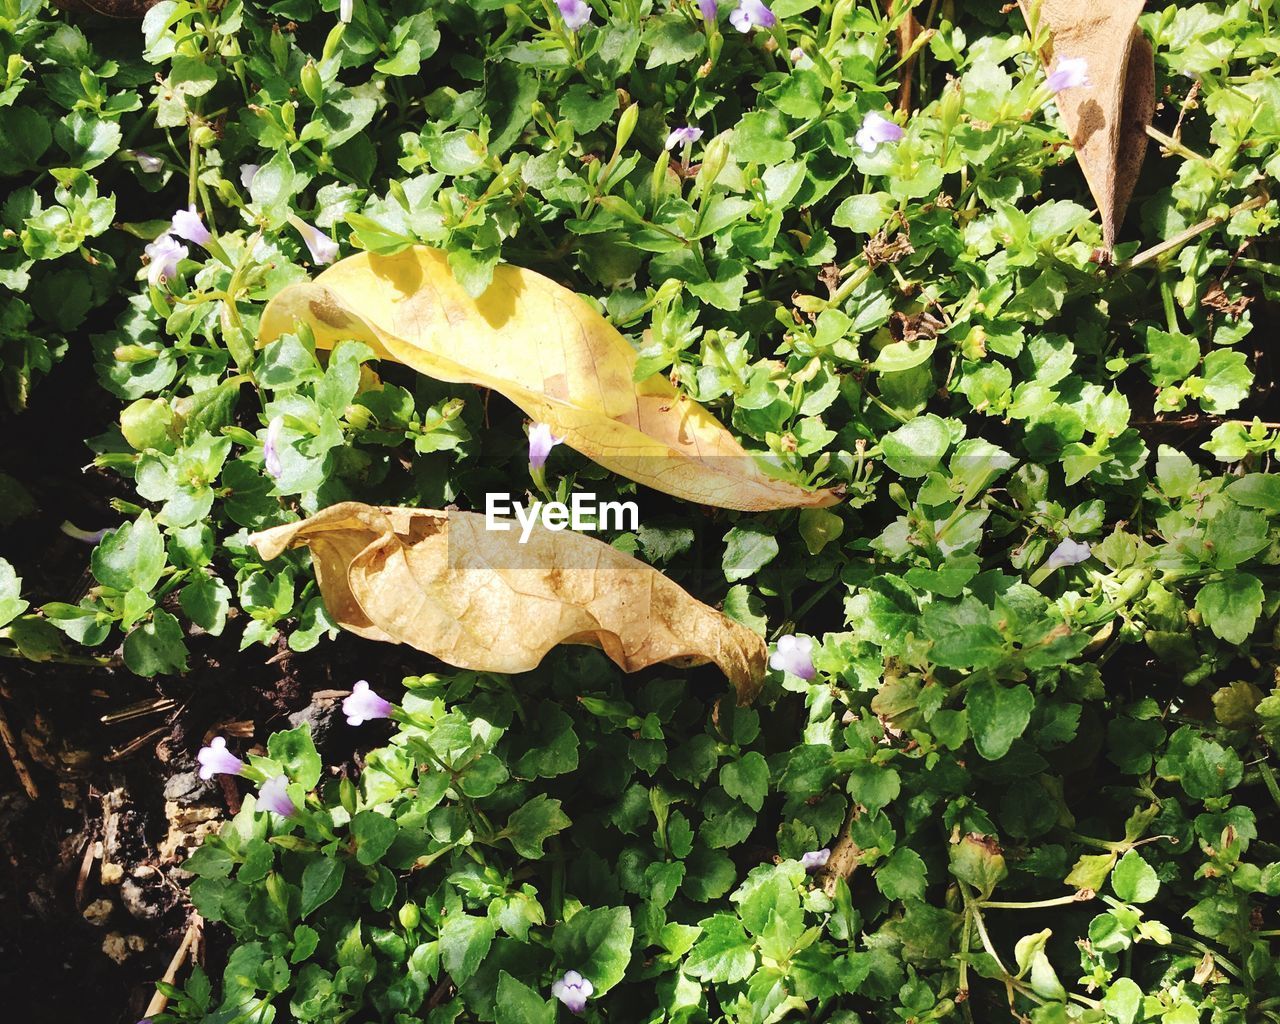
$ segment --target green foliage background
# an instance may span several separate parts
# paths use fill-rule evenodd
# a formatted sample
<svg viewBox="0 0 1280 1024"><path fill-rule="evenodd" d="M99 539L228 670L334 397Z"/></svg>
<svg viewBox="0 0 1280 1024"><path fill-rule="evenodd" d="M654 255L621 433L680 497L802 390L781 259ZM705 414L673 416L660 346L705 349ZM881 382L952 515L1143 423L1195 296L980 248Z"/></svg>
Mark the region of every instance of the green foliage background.
<svg viewBox="0 0 1280 1024"><path fill-rule="evenodd" d="M97 459L136 487L123 524L94 549L89 596L30 608L16 568L0 561L0 644L34 661L100 654L146 676L179 673L223 634L252 656L282 635L299 652L335 637L303 555L260 565L246 533L342 501L475 508L524 450L519 418L473 391L417 379L350 343L322 361L303 335L252 351L257 317L270 295L313 271L290 214L324 228L349 252L436 244L475 295L500 259L542 271L595 301L641 350L643 371L666 373L796 481L843 483L848 501L831 511L744 516L658 504L638 533L611 538L770 638L800 632L820 642L813 684L776 673L755 709L733 709L708 673L620 675L596 653L563 649L530 677L412 676L392 742L370 754L358 784L332 781L304 733L277 734L265 766L289 773L307 820L289 825L246 810L194 858L194 904L236 938L220 981L198 972L164 1019L188 1021L553 1021L550 982L572 968L594 981L588 1019L755 1022L972 1020L1230 1022L1280 1020L1277 738L1277 427L1254 419L1274 385L1276 171L1280 163L1279 14L1271 1L1152 4L1140 23L1156 49L1159 130L1179 141L1150 151L1113 268L1093 261L1100 229L1019 16L995 0L916 4L929 28L904 140L864 154L852 140L865 115L897 96L896 25L868 0L777 0L772 32L707 31L693 3L596 0L592 26L570 35L550 3L356 1L351 25L338 26L336 2L159 2L140 24L65 17L37 0L0 0L0 374L15 410L71 344L93 346L100 385L120 404L119 428L89 440ZM140 250L190 203L216 232L166 286L149 285ZM560 448L549 465L554 486L626 497L636 489ZM827 892L797 858L840 841L858 867ZM279 480L263 473L264 427L277 414L286 424ZM1087 562L1046 572L1046 558L1066 537L1092 545ZM705 133L687 154L662 151L669 130L693 122ZM1209 227L1131 265L1125 261L1209 219Z"/></svg>

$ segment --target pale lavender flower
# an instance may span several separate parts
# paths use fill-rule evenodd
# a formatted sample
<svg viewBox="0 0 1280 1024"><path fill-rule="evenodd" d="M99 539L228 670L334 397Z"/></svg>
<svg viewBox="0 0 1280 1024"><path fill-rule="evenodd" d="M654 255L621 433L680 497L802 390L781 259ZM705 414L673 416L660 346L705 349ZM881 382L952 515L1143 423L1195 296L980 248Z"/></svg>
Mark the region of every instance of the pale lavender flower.
<svg viewBox="0 0 1280 1024"><path fill-rule="evenodd" d="M270 419L263 448L264 467L269 475L278 482L283 472L280 457L281 435L284 424L283 417L278 415Z"/></svg>
<svg viewBox="0 0 1280 1024"><path fill-rule="evenodd" d="M202 222L200 214L193 205L186 209L182 209L175 212L171 221L171 230L173 234L185 240L205 247L211 239L212 235Z"/></svg>
<svg viewBox="0 0 1280 1024"><path fill-rule="evenodd" d="M734 28L741 33L747 33L756 28L772 29L778 20L771 10L760 0L740 0L738 7L730 14L729 19Z"/></svg>
<svg viewBox="0 0 1280 1024"><path fill-rule="evenodd" d="M900 141L904 135L902 127L872 111L865 118L855 137L856 144L866 153L872 153L880 144Z"/></svg>
<svg viewBox="0 0 1280 1024"><path fill-rule="evenodd" d="M342 709L350 726L358 726L369 720L390 718L393 705L373 691L366 680L359 680L354 684L352 693L343 700Z"/></svg>
<svg viewBox="0 0 1280 1024"><path fill-rule="evenodd" d="M713 23L717 20L718 12L718 5L717 0L698 0L698 5L700 13L703 19L709 23Z"/></svg>
<svg viewBox="0 0 1280 1024"><path fill-rule="evenodd" d="M570 970L565 973L562 978L553 983L551 991L553 995L574 1014L580 1014L584 1011L587 1000L593 993L594 989L593 984L576 971Z"/></svg>
<svg viewBox="0 0 1280 1024"><path fill-rule="evenodd" d="M678 145L687 146L691 145L702 137L704 130L692 125L675 128L670 132L665 141L664 148L669 151L673 149Z"/></svg>
<svg viewBox="0 0 1280 1024"><path fill-rule="evenodd" d="M339 13L339 21L344 24L348 24L352 21L354 10L354 0L340 0Z"/></svg>
<svg viewBox="0 0 1280 1024"><path fill-rule="evenodd" d="M250 188L252 181L260 169L260 165L256 164L242 164L239 168L239 176L243 187L247 189Z"/></svg>
<svg viewBox="0 0 1280 1024"><path fill-rule="evenodd" d="M106 528L94 531L88 531L80 529L68 521L64 521L60 527L61 532L71 538L87 544L98 544L110 530Z"/></svg>
<svg viewBox="0 0 1280 1024"><path fill-rule="evenodd" d="M325 265L332 262L337 258L339 246L332 238L322 231L309 224L293 214L289 214L287 218L289 222L300 234L310 253L313 262L317 265Z"/></svg>
<svg viewBox="0 0 1280 1024"><path fill-rule="evenodd" d="M831 855L831 851L827 848L805 852L800 859L801 864L807 872L813 872L826 865Z"/></svg>
<svg viewBox="0 0 1280 1024"><path fill-rule="evenodd" d="M1089 544L1075 541L1069 538L1062 541L1049 556L1044 567L1048 573L1064 567L1073 566L1085 561L1091 556L1091 549Z"/></svg>
<svg viewBox="0 0 1280 1024"><path fill-rule="evenodd" d="M148 174L153 174L158 173L164 168L164 159L142 151L133 151L133 155L141 171Z"/></svg>
<svg viewBox="0 0 1280 1024"><path fill-rule="evenodd" d="M769 667L786 672L805 680L812 680L816 673L812 658L813 638L787 634L777 640L774 653L770 656Z"/></svg>
<svg viewBox="0 0 1280 1024"><path fill-rule="evenodd" d="M1054 69L1047 75L1046 84L1052 92L1057 93L1069 88L1075 88L1090 85L1087 62L1085 58L1059 58L1054 65Z"/></svg>
<svg viewBox="0 0 1280 1024"><path fill-rule="evenodd" d="M583 0L556 0L559 11L567 28L576 32L591 22L592 8Z"/></svg>
<svg viewBox="0 0 1280 1024"><path fill-rule="evenodd" d="M273 812L285 817L291 817L297 813L297 808L289 797L286 791L288 783L287 777L283 775L277 775L263 782L259 788L257 799L257 809Z"/></svg>
<svg viewBox="0 0 1280 1024"><path fill-rule="evenodd" d="M201 748L196 756L200 766L198 772L199 777L207 781L217 774L237 775L241 773L245 766L243 762L227 750L225 737L217 736L212 739L209 745Z"/></svg>
<svg viewBox="0 0 1280 1024"><path fill-rule="evenodd" d="M532 470L540 470L544 467L547 459L553 447L563 442L563 437L558 438L553 436L550 426L544 423L533 423L530 428L528 437L529 443L529 463Z"/></svg>
<svg viewBox="0 0 1280 1024"><path fill-rule="evenodd" d="M148 258L147 275L149 282L156 286L162 285L176 276L179 263L188 256L188 249L170 234L164 234L145 247L144 251Z"/></svg>

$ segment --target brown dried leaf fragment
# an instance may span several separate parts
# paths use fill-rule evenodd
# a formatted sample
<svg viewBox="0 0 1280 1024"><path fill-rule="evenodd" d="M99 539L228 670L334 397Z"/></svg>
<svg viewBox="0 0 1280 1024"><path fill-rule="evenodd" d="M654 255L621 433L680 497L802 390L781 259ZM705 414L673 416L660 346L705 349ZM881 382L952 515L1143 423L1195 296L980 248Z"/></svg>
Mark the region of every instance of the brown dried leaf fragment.
<svg viewBox="0 0 1280 1024"><path fill-rule="evenodd" d="M1150 124L1156 102L1153 48L1137 26L1144 0L1043 0L1038 4L1040 24L1049 30L1050 40L1041 55L1047 69L1063 58L1086 59L1089 84L1060 91L1056 99L1072 145L1100 213L1105 248L1108 254L1114 249L1116 236L1136 184L1147 145L1146 127ZM1034 0L1018 0L1024 16L1030 22Z"/></svg>
<svg viewBox="0 0 1280 1024"><path fill-rule="evenodd" d="M462 669L514 674L534 669L552 647L564 643L596 646L628 673L661 662L687 666L715 662L734 685L740 703L749 703L759 692L766 669L767 647L757 634L698 601L653 568L591 537L534 525L523 544L518 524L506 531L486 529L486 517L475 513L380 507L351 502L333 505L307 520L257 533L250 540L264 558L273 559L288 548L305 545L310 549L328 614L342 627L367 638L410 645Z"/></svg>

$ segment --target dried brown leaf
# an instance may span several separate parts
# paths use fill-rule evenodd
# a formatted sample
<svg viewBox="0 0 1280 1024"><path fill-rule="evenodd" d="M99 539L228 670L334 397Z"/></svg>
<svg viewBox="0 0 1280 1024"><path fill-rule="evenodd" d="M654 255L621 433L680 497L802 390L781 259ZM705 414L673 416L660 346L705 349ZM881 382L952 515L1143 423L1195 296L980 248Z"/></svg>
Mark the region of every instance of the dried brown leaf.
<svg viewBox="0 0 1280 1024"><path fill-rule="evenodd" d="M1048 29L1050 40L1041 55L1047 69L1062 58L1085 58L1091 84L1061 91L1056 98L1073 147L1100 214L1105 247L1110 254L1136 183L1147 146L1146 127L1151 123L1155 100L1154 56L1151 46L1136 24L1143 9L1143 0L1043 0L1038 4L1040 24ZM1035 0L1018 0L1025 18L1030 22Z"/></svg>
<svg viewBox="0 0 1280 1024"><path fill-rule="evenodd" d="M766 645L757 634L698 601L653 568L598 540L570 531L553 531L535 524L525 544L515 523L509 531L486 530L485 517L475 513L379 507L350 502L333 505L307 520L256 533L250 540L264 558L274 558L290 547L309 546L328 614L342 627L369 638L411 645L457 667L481 671L517 673L534 669L553 646L564 643L596 646L628 673L661 662L689 665L715 662L734 685L740 703L749 702L759 691L766 669Z"/></svg>

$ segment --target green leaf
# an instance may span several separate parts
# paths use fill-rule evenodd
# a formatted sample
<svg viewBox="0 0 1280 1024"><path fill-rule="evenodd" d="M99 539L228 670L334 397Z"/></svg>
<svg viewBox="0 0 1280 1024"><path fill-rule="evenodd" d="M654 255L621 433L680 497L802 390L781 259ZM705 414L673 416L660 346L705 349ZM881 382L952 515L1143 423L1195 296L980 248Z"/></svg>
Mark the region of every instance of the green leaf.
<svg viewBox="0 0 1280 1024"><path fill-rule="evenodd" d="M510 816L507 826L503 833L511 842L519 855L534 861L543 856L543 844L547 838L564 830L572 823L561 809L561 801L549 798L544 794L540 794L523 805Z"/></svg>
<svg viewBox="0 0 1280 1024"><path fill-rule="evenodd" d="M91 565L94 576L100 583L124 592L134 587L147 592L151 591L159 580L166 563L164 544L159 531L148 512L143 511L137 519L108 534L95 549L91 557Z"/></svg>
<svg viewBox="0 0 1280 1024"><path fill-rule="evenodd" d="M0 558L0 627L4 626L28 609L29 604L20 597L21 580L12 566L7 560Z"/></svg>
<svg viewBox="0 0 1280 1024"><path fill-rule="evenodd" d="M187 669L187 652L182 627L174 616L160 609L155 609L152 614L151 620L142 624L130 632L123 645L124 660L129 669L139 675L150 678L156 675L181 673Z"/></svg>
<svg viewBox="0 0 1280 1024"><path fill-rule="evenodd" d="M882 809L898 798L901 788L901 777L896 769L883 765L872 764L855 766L849 773L848 790L854 800L872 812Z"/></svg>
<svg viewBox="0 0 1280 1024"><path fill-rule="evenodd" d="M923 859L913 850L907 847L899 847L877 869L875 873L876 884L882 894L889 899L898 900L923 897L926 888L927 872Z"/></svg>
<svg viewBox="0 0 1280 1024"><path fill-rule="evenodd" d="M268 738L268 755L281 765L291 780L297 783L305 790L313 789L319 781L322 769L322 762L313 742L309 724L304 722L301 726L291 730L274 733Z"/></svg>
<svg viewBox="0 0 1280 1024"><path fill-rule="evenodd" d="M1228 643L1235 645L1243 644L1252 632L1262 611L1264 596L1263 587L1258 578L1248 573L1232 573L1202 587L1196 596L1195 607L1214 634Z"/></svg>
<svg viewBox="0 0 1280 1024"><path fill-rule="evenodd" d="M769 769L763 755L755 751L750 751L735 761L728 762L720 770L720 784L729 795L742 801L754 811L760 811L769 788Z"/></svg>
<svg viewBox="0 0 1280 1024"><path fill-rule="evenodd" d="M345 872L345 861L337 858L317 855L307 865L303 871L301 883L301 901L299 911L300 917L305 918L327 902L337 893L342 884Z"/></svg>
<svg viewBox="0 0 1280 1024"><path fill-rule="evenodd" d="M1144 991L1134 980L1122 976L1111 983L1102 1001L1102 1009L1119 1024L1134 1024L1140 1010Z"/></svg>
<svg viewBox="0 0 1280 1024"><path fill-rule="evenodd" d="M886 435L880 440L886 464L901 476L915 478L925 476L939 465L950 444L951 436L943 420L931 413L914 419Z"/></svg>
<svg viewBox="0 0 1280 1024"><path fill-rule="evenodd" d="M356 842L357 862L366 865L374 864L383 857L394 841L400 829L394 820L372 810L366 810L356 813L351 822L351 834Z"/></svg>
<svg viewBox="0 0 1280 1024"><path fill-rule="evenodd" d="M726 581L733 582L752 576L776 557L779 551L778 540L774 533L757 524L734 526L726 536L726 548L723 560L723 569Z"/></svg>
<svg viewBox="0 0 1280 1024"><path fill-rule="evenodd" d="M959 668L969 667L982 668L997 665L1004 657L1004 640L991 624L992 612L976 598L967 597L957 602L934 600L923 611L921 621L922 633L934 643L929 652L929 659L938 665Z"/></svg>
<svg viewBox="0 0 1280 1024"><path fill-rule="evenodd" d="M683 970L692 977L711 982L733 983L745 980L755 970L756 958L753 944L739 919L734 915L720 914L699 922L703 934L684 961Z"/></svg>
<svg viewBox="0 0 1280 1024"><path fill-rule="evenodd" d="M545 999L534 990L511 976L507 971L500 971L496 994L496 1024L556 1024L556 1003Z"/></svg>
<svg viewBox="0 0 1280 1024"><path fill-rule="evenodd" d="M980 755L987 760L998 760L1006 754L1014 741L1023 734L1029 721L1035 702L1033 694L1025 684L1006 687L989 679L982 679L971 686L966 695L965 703L976 747Z"/></svg>
<svg viewBox="0 0 1280 1024"><path fill-rule="evenodd" d="M1250 508L1261 509L1273 514L1280 514L1280 475L1265 473L1250 473L1235 480L1227 486L1225 492L1236 504Z"/></svg>
<svg viewBox="0 0 1280 1024"><path fill-rule="evenodd" d="M556 926L552 942L559 964L576 970L592 982L596 996L602 995L622 980L631 957L631 947L634 934L630 909L626 907L582 909L567 921Z"/></svg>
<svg viewBox="0 0 1280 1024"><path fill-rule="evenodd" d="M488 952L495 936L494 926L487 917L478 917L458 912L446 916L440 930L440 943L442 962L455 984L462 985L475 974Z"/></svg>
<svg viewBox="0 0 1280 1024"><path fill-rule="evenodd" d="M1111 875L1112 886L1120 899L1130 903L1147 903L1156 896L1161 885L1153 868L1134 850L1129 850L1117 863Z"/></svg>

